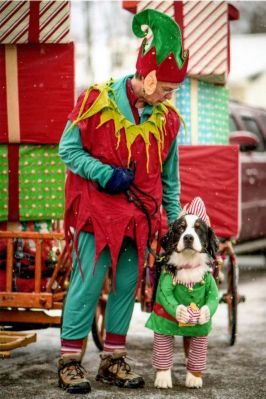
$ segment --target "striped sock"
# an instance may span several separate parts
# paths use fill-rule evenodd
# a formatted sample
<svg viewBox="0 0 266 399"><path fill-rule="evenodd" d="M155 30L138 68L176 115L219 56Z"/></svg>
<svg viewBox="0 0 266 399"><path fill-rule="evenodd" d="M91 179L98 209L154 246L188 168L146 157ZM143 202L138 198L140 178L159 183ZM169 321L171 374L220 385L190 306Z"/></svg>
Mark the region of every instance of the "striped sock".
<svg viewBox="0 0 266 399"><path fill-rule="evenodd" d="M188 361L187 366L187 370L191 372L202 371L204 371L206 367L207 348L208 344L208 338L209 337L205 336L203 337L193 337L192 336L190 345Z"/></svg>
<svg viewBox="0 0 266 399"><path fill-rule="evenodd" d="M126 339L126 335L121 335L107 332L106 335L105 341L104 343L103 352L109 352L107 353L114 352L115 350L124 351L125 351Z"/></svg>
<svg viewBox="0 0 266 399"><path fill-rule="evenodd" d="M152 359L154 368L159 369L165 370L171 368L173 365L173 351L174 337L155 333L154 334L153 351L153 355Z"/></svg>
<svg viewBox="0 0 266 399"><path fill-rule="evenodd" d="M83 345L84 339L72 340L61 339L61 356L73 354L76 355L80 355L81 357Z"/></svg>

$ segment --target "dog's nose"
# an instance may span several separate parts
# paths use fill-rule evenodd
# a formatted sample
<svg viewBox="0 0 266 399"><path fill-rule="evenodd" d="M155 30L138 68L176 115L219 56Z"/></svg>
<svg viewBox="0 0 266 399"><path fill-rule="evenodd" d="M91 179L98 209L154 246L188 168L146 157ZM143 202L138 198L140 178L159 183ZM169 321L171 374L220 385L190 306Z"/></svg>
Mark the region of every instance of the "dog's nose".
<svg viewBox="0 0 266 399"><path fill-rule="evenodd" d="M185 244L192 244L194 239L194 237L190 234L186 234L183 239Z"/></svg>

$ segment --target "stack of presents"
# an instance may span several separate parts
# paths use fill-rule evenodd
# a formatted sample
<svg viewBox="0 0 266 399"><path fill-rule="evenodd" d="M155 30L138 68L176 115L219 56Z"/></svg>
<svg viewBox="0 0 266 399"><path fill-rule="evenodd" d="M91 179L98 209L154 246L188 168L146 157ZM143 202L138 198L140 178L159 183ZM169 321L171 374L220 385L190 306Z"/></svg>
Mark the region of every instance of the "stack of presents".
<svg viewBox="0 0 266 399"><path fill-rule="evenodd" d="M239 168L238 148L229 144L229 93L226 85L230 67L230 21L239 19L239 13L237 9L227 2L223 1L123 1L123 7L133 13L139 12L147 8L155 9L168 15L176 20L182 32L184 49L189 51L188 76L177 91L174 104L184 118L186 129L182 125L178 135L180 157L181 193L181 203L190 202L194 195L200 195L204 201L216 232L221 237L234 237L238 235L239 223L239 176L237 172Z"/></svg>
<svg viewBox="0 0 266 399"><path fill-rule="evenodd" d="M68 112L73 108L74 100L74 46L69 37L70 23L70 5L68 1L1 1L0 6L0 230L13 230L50 231L53 221L63 219L65 168L58 157L58 144L66 123ZM34 263L34 244L17 240L14 256L14 270L18 264L20 271L23 264L28 271L17 276L31 280L31 267ZM3 239L0 244L0 290L3 289L6 251L6 243ZM46 248L43 261L47 263L55 261L49 248ZM27 284L21 283L17 290L26 291L32 290L30 280Z"/></svg>

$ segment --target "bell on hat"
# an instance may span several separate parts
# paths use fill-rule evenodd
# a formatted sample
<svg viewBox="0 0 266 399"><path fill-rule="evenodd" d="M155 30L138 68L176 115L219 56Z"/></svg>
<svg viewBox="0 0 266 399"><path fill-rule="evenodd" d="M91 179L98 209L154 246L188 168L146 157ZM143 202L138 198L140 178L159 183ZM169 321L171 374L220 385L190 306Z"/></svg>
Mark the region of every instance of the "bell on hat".
<svg viewBox="0 0 266 399"><path fill-rule="evenodd" d="M207 214L205 205L203 201L200 197L195 197L186 209L186 214L192 214L197 216L202 219L205 223L209 224L209 218Z"/></svg>
<svg viewBox="0 0 266 399"><path fill-rule="evenodd" d="M152 9L146 9L134 16L132 24L132 29L135 35L140 38L144 38L140 47L136 65L136 69L139 74L145 77L152 71L155 71L157 80L160 81L175 83L180 83L185 79L187 70L189 56L188 51L183 52L182 39L181 31L177 23L172 18L165 14ZM143 25L147 26L151 29L153 36L151 44L147 48L147 31L142 30Z"/></svg>

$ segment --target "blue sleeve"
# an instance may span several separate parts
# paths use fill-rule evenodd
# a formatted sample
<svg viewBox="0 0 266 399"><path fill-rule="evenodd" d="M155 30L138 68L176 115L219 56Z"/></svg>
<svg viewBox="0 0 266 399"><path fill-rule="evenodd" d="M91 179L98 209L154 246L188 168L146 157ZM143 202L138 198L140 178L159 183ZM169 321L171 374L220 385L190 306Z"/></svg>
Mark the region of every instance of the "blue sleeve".
<svg viewBox="0 0 266 399"><path fill-rule="evenodd" d="M64 164L74 173L86 179L95 181L99 183L103 187L104 187L112 175L113 171L112 167L106 164L104 164L97 159L92 156L83 148L81 140L80 133L78 126L73 126L69 131L68 129L71 125L71 121L68 121L60 141L59 146L59 155Z"/></svg>
<svg viewBox="0 0 266 399"><path fill-rule="evenodd" d="M162 203L165 210L168 218L168 222L171 223L178 217L181 211L180 198L180 187L179 164L178 152L177 139L172 144L167 157L163 165L162 177L163 191L163 199Z"/></svg>

